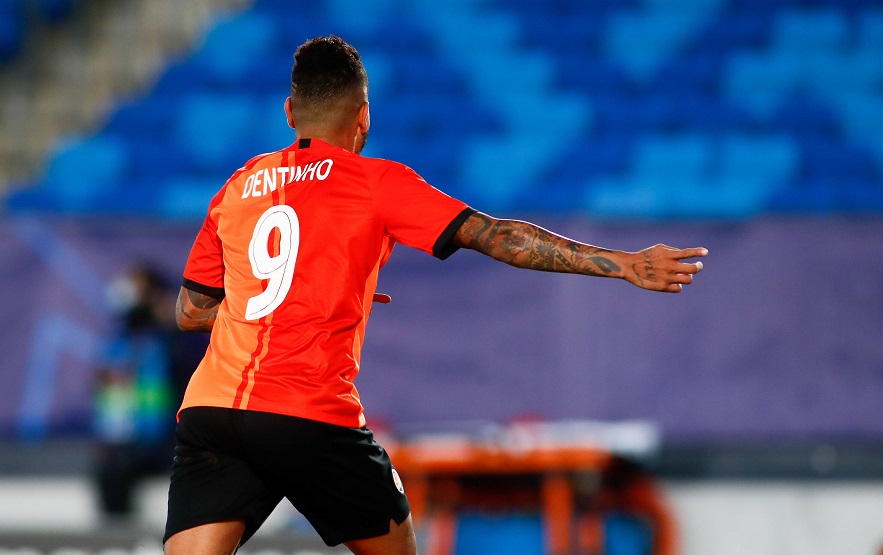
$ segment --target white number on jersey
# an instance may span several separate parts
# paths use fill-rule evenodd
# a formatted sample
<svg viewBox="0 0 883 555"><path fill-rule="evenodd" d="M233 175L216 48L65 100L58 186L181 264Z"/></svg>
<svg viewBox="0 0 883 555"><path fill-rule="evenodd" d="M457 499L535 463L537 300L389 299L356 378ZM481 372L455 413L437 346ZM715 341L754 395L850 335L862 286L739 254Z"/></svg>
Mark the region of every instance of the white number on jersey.
<svg viewBox="0 0 883 555"><path fill-rule="evenodd" d="M255 227L249 246L248 252L253 274L260 280L269 279L266 290L248 300L245 315L246 320L257 320L269 314L282 303L291 287L299 245L299 221L296 212L289 206L285 204L271 207L261 215ZM268 240L273 229L279 229L279 254L273 257L268 249Z"/></svg>

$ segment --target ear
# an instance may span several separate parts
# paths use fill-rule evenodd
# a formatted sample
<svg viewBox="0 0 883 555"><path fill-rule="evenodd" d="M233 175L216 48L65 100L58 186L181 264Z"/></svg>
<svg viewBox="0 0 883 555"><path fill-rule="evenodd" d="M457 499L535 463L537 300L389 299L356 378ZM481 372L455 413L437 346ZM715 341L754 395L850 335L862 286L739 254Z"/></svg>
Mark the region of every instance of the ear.
<svg viewBox="0 0 883 555"><path fill-rule="evenodd" d="M358 117L358 128L359 132L363 134L368 132L370 125L370 115L369 104L366 100L361 106L359 110Z"/></svg>
<svg viewBox="0 0 883 555"><path fill-rule="evenodd" d="M290 128L296 129L296 125L292 113L292 103L290 95L289 97L286 97L284 104L284 109L287 117L287 121Z"/></svg>

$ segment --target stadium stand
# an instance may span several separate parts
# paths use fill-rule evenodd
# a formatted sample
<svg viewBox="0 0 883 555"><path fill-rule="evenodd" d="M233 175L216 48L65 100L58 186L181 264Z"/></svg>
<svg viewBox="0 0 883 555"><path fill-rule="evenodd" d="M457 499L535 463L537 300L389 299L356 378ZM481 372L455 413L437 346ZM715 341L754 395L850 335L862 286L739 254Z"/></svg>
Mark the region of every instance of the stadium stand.
<svg viewBox="0 0 883 555"><path fill-rule="evenodd" d="M366 153L399 160L415 167L433 184L486 210L546 211L632 218L743 218L765 213L880 212L883 208L883 14L875 1L855 0L825 7L798 1L644 0L589 2L561 0L539 4L525 1L448 2L387 0L366 6L310 4L293 11L285 1L259 0L248 10L219 21L192 55L171 61L152 90L118 105L104 126L88 137L65 141L33 185L6 198L7 212L47 211L74 214L100 213L199 218L210 192L255 152L279 149L292 139L280 113L293 49L306 38L331 32L343 35L362 51L372 80L373 134ZM4 0L0 10L20 10L22 3ZM58 14L61 1L46 2L47 14ZM10 51L8 34L4 31L0 54Z"/></svg>
<svg viewBox="0 0 883 555"><path fill-rule="evenodd" d="M440 188L490 213L534 212L567 235L618 248L642 247L649 240L709 246L715 257L699 286L674 304L604 282L592 284L493 267L467 254L444 265L403 248L384 277L383 289L396 295L395 310L373 320L363 390L370 393L372 421L449 423L452 418L505 420L535 414L547 419L649 417L666 433L660 469L671 478L801 479L792 489L754 490L768 504L732 512L746 484L697 497L692 483L681 507L696 552L713 554L720 545L740 546L747 536L781 548L784 534L818 545L814 553L859 552L863 534L880 544L875 510L844 494L839 505L818 492L823 480L875 479L874 484L850 483L859 498L879 496L881 423L880 408L880 264L867 254L883 250L883 15L880 0L543 0L334 0L294 3L289 0L79 0L0 0L0 71L28 56L33 22L70 22L87 6L113 6L116 41L81 43L65 57L39 59L39 68L58 62L41 85L49 91L73 78L95 84L49 97L25 86L16 100L1 96L10 73L0 74L0 243L7 287L3 303L10 326L0 342L5 358L0 384L12 401L0 405L0 439L20 441L1 445L5 492L34 492L17 474L88 474L91 460L80 442L41 452L40 442L82 438L92 431L93 380L109 309L105 305L106 286L130 259L149 257L174 281L210 198L232 172L255 153L283 148L293 138L281 112L294 47L313 36L336 32L359 47L370 75L373 124L366 154L407 162ZM42 533L0 532L0 555L8 545L32 545L31 553L105 553L121 544L88 513L62 506L61 517L87 520L88 536L57 538ZM540 522L489 522L479 517L462 519L461 543L502 530L508 543L539 544ZM19 154L4 152L4 144L53 146L41 169L19 183L6 183L4 172ZM131 87L109 87L76 61L87 53L117 67L144 64L150 71L124 79ZM745 534L740 522L757 522L757 514L779 515L762 534ZM167 483L153 484L161 527ZM664 306L673 306L667 327L650 326ZM49 512L7 509L46 524ZM273 543L254 544L261 553L284 552ZM632 226L593 220L657 220ZM523 329L536 330L536 341L516 341ZM190 22L171 29L165 22L189 15ZM91 491L73 480L85 505ZM174 45L147 51L144 40ZM487 315L509 325L486 326ZM727 528L715 531L716 512ZM152 20L152 32L135 24Z"/></svg>
<svg viewBox="0 0 883 555"><path fill-rule="evenodd" d="M39 0L35 1L19 0L0 0L0 64L8 62L20 53L29 27L40 24L49 24L56 23L69 17L75 6L75 0Z"/></svg>

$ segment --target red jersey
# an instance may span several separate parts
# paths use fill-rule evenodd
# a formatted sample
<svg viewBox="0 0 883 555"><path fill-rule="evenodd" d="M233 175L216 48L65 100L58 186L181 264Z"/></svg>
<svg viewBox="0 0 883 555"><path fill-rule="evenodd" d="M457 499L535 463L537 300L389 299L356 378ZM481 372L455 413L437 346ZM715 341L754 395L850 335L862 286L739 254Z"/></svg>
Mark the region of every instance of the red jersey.
<svg viewBox="0 0 883 555"><path fill-rule="evenodd" d="M190 380L181 409L193 406L214 406L285 414L350 427L365 426L363 410L354 382L360 368L360 353L379 272L397 241L444 259L456 250L448 241L474 210L433 188L411 169L395 162L364 157L314 139L302 139L288 148L252 159L228 180L210 203L207 216L193 246L184 273L184 287L222 299L207 352Z"/></svg>

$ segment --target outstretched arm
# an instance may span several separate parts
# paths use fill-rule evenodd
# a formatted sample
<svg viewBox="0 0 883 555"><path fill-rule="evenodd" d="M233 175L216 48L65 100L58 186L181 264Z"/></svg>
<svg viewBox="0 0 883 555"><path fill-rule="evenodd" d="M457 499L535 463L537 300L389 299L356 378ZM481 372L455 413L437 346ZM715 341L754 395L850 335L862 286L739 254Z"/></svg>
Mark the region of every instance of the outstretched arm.
<svg viewBox="0 0 883 555"><path fill-rule="evenodd" d="M683 285L691 283L694 275L702 270L702 263L682 263L683 259L704 256L709 252L703 248L677 249L663 245L657 245L635 253L604 249L571 240L548 231L528 222L497 219L477 211L467 219L451 239L457 246L472 249L515 267L546 271L583 274L592 276L621 278L643 289L676 293L681 291Z"/></svg>
<svg viewBox="0 0 883 555"><path fill-rule="evenodd" d="M211 331L217 316L218 308L221 301L216 298L194 291L185 287L181 287L176 304L176 321L178 326L182 331L203 332Z"/></svg>

